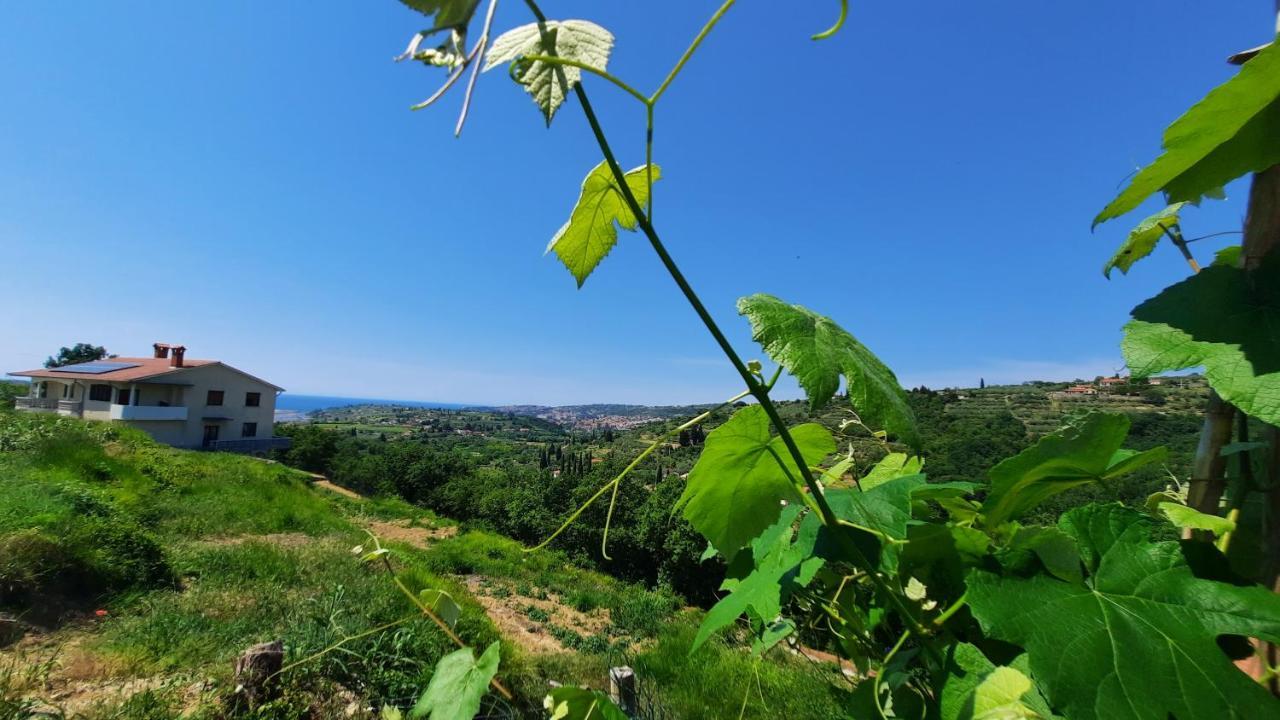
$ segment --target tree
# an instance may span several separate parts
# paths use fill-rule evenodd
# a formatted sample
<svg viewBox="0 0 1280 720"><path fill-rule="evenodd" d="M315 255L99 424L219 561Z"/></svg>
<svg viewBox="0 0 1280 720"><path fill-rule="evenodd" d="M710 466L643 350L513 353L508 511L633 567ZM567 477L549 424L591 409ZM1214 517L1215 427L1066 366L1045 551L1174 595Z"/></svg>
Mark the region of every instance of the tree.
<svg viewBox="0 0 1280 720"><path fill-rule="evenodd" d="M95 361L114 356L109 354L103 346L95 346L88 343L78 343L71 347L61 347L56 356L48 357L44 364L45 368L53 368Z"/></svg>

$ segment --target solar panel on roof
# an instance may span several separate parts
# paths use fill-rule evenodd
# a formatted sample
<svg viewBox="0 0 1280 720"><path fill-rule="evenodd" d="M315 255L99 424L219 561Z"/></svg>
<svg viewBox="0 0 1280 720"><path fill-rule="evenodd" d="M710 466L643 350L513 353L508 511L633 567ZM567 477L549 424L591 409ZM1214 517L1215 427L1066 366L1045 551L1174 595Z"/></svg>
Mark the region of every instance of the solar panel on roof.
<svg viewBox="0 0 1280 720"><path fill-rule="evenodd" d="M112 362L96 362L91 362L65 366L49 369L53 372L62 372L88 374L102 374L124 369L139 367L138 363Z"/></svg>

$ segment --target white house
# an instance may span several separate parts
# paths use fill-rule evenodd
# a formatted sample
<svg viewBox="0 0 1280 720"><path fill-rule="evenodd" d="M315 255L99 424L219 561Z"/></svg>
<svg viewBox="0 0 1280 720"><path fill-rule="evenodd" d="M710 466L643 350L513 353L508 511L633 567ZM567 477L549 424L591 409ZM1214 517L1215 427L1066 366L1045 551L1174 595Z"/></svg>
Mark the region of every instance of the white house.
<svg viewBox="0 0 1280 720"><path fill-rule="evenodd" d="M48 412L94 420L118 422L141 429L160 442L177 447L238 451L258 454L274 448L288 446L290 439L272 437L277 394L284 389L218 361L185 358L186 347L155 343L153 357L141 358L119 357L61 367L15 372L9 375L31 378L30 395L16 399L16 408L23 411Z"/></svg>

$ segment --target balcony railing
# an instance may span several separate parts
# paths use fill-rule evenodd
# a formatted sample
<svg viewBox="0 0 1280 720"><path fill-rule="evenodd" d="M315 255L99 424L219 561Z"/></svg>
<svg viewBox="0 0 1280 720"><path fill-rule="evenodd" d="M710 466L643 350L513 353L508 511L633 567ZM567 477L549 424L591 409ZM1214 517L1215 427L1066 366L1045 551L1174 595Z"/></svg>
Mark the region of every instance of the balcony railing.
<svg viewBox="0 0 1280 720"><path fill-rule="evenodd" d="M56 408L59 415L79 417L82 415L82 401L77 400L59 399Z"/></svg>
<svg viewBox="0 0 1280 720"><path fill-rule="evenodd" d="M115 420L150 421L185 421L188 417L188 408L184 406L170 406L126 405L112 404L110 408L110 419Z"/></svg>
<svg viewBox="0 0 1280 720"><path fill-rule="evenodd" d="M251 438L214 441L207 445L205 449L217 451L231 452L249 454L264 454L272 450L291 448L292 439L287 437L272 437L270 438Z"/></svg>
<svg viewBox="0 0 1280 720"><path fill-rule="evenodd" d="M52 412L57 411L59 400L51 398L17 397L15 400L15 409L22 410L40 412Z"/></svg>

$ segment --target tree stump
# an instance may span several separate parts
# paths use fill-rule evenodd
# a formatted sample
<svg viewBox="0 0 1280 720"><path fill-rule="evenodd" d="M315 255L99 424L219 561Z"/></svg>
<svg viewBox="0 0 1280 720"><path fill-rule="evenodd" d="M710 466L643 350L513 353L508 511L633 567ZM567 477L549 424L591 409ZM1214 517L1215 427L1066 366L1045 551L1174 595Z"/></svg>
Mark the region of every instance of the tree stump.
<svg viewBox="0 0 1280 720"><path fill-rule="evenodd" d="M236 684L233 700L233 706L253 708L265 701L270 700L277 686L275 675L282 669L284 657L284 647L282 639L271 642L255 645L242 652L235 662L234 671L234 680Z"/></svg>

